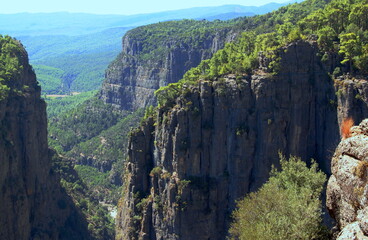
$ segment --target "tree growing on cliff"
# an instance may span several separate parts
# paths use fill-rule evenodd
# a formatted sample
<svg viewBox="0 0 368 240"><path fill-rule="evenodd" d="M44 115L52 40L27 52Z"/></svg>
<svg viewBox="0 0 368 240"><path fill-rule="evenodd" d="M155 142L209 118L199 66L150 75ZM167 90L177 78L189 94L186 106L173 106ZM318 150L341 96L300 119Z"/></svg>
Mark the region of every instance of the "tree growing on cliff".
<svg viewBox="0 0 368 240"><path fill-rule="evenodd" d="M323 228L321 224L321 202L320 197L326 177L325 174L317 169L317 165L314 161L309 169L306 163L295 157L291 157L288 161L281 155L281 172L273 168L269 181L262 186L257 192L248 194L243 200L238 202L237 208L233 213L234 222L232 224L230 229L231 239L238 239L243 240L250 239L254 240L261 239L306 239L323 239Z"/></svg>

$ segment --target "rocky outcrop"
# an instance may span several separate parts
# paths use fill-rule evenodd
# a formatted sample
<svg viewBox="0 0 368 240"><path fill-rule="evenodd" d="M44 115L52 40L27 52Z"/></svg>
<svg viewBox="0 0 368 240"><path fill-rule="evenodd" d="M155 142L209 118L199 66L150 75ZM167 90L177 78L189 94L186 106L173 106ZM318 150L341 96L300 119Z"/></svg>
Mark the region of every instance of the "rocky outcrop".
<svg viewBox="0 0 368 240"><path fill-rule="evenodd" d="M318 56L318 47L313 43L299 41L288 46L280 51L280 71L278 75L272 75L260 69L250 76L244 75L242 79L230 75L215 81L201 80L197 86L187 86L172 108L160 108L156 119L150 119L132 134L129 145L129 159L127 165L128 172L125 181L124 195L120 203L117 224L117 239L225 239L229 222L229 215L235 206L235 200L243 196L250 191L258 189L267 179L272 165L278 165L278 152L300 156L304 160L316 159L323 170L329 173L331 153L340 140L339 123L346 113L341 109L350 97L350 92L334 93L342 88L332 80ZM368 105L366 99L361 98L362 104ZM363 85L355 88L363 90Z"/></svg>
<svg viewBox="0 0 368 240"><path fill-rule="evenodd" d="M132 111L144 107L151 105L155 105L156 101L153 92L163 86L179 81L189 69L198 65L202 60L210 58L215 52L224 47L224 44L234 38L234 34L227 34L231 28L224 29L209 33L205 33L206 37L200 40L191 39L186 41L169 37L153 43L145 43L131 31L126 34L123 38L122 44L123 48L122 53L110 65L106 72L105 80L100 93L100 98L105 102L111 104L119 109ZM147 54L143 49L151 47L146 45L158 46L153 48L161 47L164 51L157 56L155 52ZM175 27L170 35L175 37ZM144 37L149 39L150 35ZM188 34L192 34L188 29ZM135 30L139 32L139 28ZM149 54L153 55L147 57Z"/></svg>
<svg viewBox="0 0 368 240"><path fill-rule="evenodd" d="M342 140L335 151L331 164L332 174L328 182L327 189L327 207L331 215L336 221L338 232L337 239L341 240L346 239L368 239L368 201L367 197L368 185L368 177L367 173L368 167L368 119L364 119L358 126L351 128L351 137Z"/></svg>
<svg viewBox="0 0 368 240"><path fill-rule="evenodd" d="M0 160L1 164L0 173L0 239L7 240L52 239L89 239L86 223L74 206L72 201L61 187L56 173L51 169L50 160L50 153L47 142L47 129L46 104L40 97L40 90L33 69L29 64L27 54L20 44L14 41L14 45L19 45L20 51L16 53L10 53L11 57L16 57L19 62L19 72L6 83L10 90L0 101ZM0 88L4 86L4 80L2 80Z"/></svg>
<svg viewBox="0 0 368 240"><path fill-rule="evenodd" d="M355 77L347 75L348 76L342 76L335 79L335 89L337 97L337 107L339 119L340 125L343 118L344 119L351 117L355 122L359 123L364 119L368 117L368 81L366 77L359 76L355 76Z"/></svg>

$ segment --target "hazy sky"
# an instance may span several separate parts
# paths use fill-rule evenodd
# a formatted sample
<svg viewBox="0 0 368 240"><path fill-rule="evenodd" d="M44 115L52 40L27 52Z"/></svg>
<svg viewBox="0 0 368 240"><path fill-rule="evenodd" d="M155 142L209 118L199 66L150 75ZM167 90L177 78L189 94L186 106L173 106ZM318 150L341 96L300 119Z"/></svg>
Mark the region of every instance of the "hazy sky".
<svg viewBox="0 0 368 240"><path fill-rule="evenodd" d="M62 11L107 14L121 14L128 15L140 13L147 13L156 12L202 6L217 6L229 4L237 4L247 6L258 6L273 2L285 2L288 0L101 0L97 1L91 0L9 0L1 2L0 13L39 12L58 12Z"/></svg>

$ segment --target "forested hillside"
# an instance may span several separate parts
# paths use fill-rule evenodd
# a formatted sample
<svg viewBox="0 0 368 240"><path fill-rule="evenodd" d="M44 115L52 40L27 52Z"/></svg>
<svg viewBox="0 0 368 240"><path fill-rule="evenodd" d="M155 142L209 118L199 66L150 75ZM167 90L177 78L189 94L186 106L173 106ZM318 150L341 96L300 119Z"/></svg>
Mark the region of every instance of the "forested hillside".
<svg viewBox="0 0 368 240"><path fill-rule="evenodd" d="M71 92L81 92L95 90L99 88L104 77L105 69L118 53L121 47L121 37L129 28L115 28L107 29L97 33L75 36L53 35L31 36L21 35L17 37L25 45L31 56L31 62L35 69L39 81L45 94L67 94Z"/></svg>
<svg viewBox="0 0 368 240"><path fill-rule="evenodd" d="M47 103L47 109L48 119L51 120L55 117L56 117L70 110L75 108L80 104L84 102L89 99L93 98L96 95L97 91L89 91L72 96L62 97L55 96L53 97L49 97L44 95L44 98Z"/></svg>

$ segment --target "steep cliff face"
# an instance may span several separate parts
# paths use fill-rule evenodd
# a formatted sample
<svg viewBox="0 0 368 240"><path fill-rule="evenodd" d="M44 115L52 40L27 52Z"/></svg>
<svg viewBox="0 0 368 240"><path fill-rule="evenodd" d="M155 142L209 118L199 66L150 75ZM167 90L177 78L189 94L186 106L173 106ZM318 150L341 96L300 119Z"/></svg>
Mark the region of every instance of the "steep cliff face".
<svg viewBox="0 0 368 240"><path fill-rule="evenodd" d="M327 207L331 215L336 221L338 230L336 236L338 240L349 239L368 239L368 205L367 196L368 186L367 182L368 158L368 119L364 119L358 126L351 128L352 136L341 141L335 152L331 163L332 175L328 181L327 192Z"/></svg>
<svg viewBox="0 0 368 240"><path fill-rule="evenodd" d="M240 79L230 75L215 81L201 80L197 86L188 86L173 107L161 108L154 120L150 119L132 134L129 145L128 171L124 195L120 204L120 210L117 222L117 239L225 239L229 222L229 216L234 206L236 199L257 188L266 181L272 164L278 165L278 152L300 156L303 160L316 159L323 170L329 173L331 152L340 140L338 122L347 114L361 114L343 104L348 104L351 94L343 84L333 83L318 56L318 47L313 43L299 41L288 46L280 52L280 73L274 76L261 70L263 65L261 61L259 70L252 75L245 75ZM351 86L361 92L366 88L366 83ZM358 99L362 105L368 105L365 96Z"/></svg>
<svg viewBox="0 0 368 240"><path fill-rule="evenodd" d="M171 83L176 82L182 78L185 72L199 64L201 60L210 58L216 51L224 47L225 43L235 36L232 34L227 34L231 28L221 27L215 31L193 32L196 27L206 29L207 25L202 26L199 20L193 24L191 20L169 23L168 26L164 23L138 28L131 31L126 34L123 39L123 48L122 52L106 71L106 77L100 93L100 98L105 102L111 104L120 109L127 110L134 110L151 105L155 105L154 91L161 87ZM164 28L170 28L173 30L162 34L170 37L153 39L150 35L158 35ZM181 36L181 31L187 31L188 36ZM151 30L146 28L153 28L156 33L146 33ZM192 25L180 26L187 21ZM207 22L210 27L213 23Z"/></svg>
<svg viewBox="0 0 368 240"><path fill-rule="evenodd" d="M339 124L342 120L350 117L357 123L368 117L368 82L366 78L360 77L343 76L335 79L335 85L336 93L338 101L337 104L338 108Z"/></svg>
<svg viewBox="0 0 368 240"><path fill-rule="evenodd" d="M50 154L47 142L47 131L46 104L40 97L40 90L34 72L28 61L27 53L19 43L6 37L8 43L1 42L3 49L0 53L3 59L8 59L7 64L1 67L1 73L8 72L4 75L9 79L1 79L0 87L6 91L1 92L0 109L0 159L1 163L0 174L0 239L8 240L15 239L88 239L86 223L76 210L71 200L61 188L58 178L51 168L50 161ZM17 51L4 53L12 45Z"/></svg>

